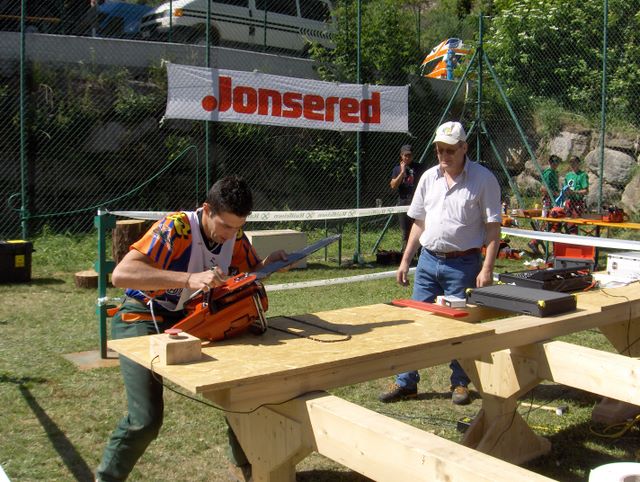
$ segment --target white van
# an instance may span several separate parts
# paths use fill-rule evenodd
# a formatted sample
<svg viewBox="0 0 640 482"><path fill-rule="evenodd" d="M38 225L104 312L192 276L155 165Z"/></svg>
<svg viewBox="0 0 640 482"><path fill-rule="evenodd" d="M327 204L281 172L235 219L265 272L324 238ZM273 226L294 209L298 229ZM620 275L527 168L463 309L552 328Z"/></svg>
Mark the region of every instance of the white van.
<svg viewBox="0 0 640 482"><path fill-rule="evenodd" d="M331 39L332 30L331 21L332 4L329 0L212 0L210 9L211 21L210 40L212 45L235 46L265 46L271 49L291 50L304 52L310 42L315 42L329 48L333 47ZM190 43L203 43L205 38L207 10L207 0L175 0L171 2L165 2L143 17L140 30L142 38L152 38Z"/></svg>

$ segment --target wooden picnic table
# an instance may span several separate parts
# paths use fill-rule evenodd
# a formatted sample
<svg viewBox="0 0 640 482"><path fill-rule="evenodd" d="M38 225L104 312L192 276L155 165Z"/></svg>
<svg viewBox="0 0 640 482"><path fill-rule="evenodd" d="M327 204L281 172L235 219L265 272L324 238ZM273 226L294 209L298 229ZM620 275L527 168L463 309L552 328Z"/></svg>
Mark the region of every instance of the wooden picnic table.
<svg viewBox="0 0 640 482"><path fill-rule="evenodd" d="M576 312L544 318L500 312L503 319L496 319L496 311L471 306L465 322L415 309L379 304L269 319L270 329L262 336L247 335L226 341L203 345L201 360L189 364L164 366L153 362L148 336L110 341L108 346L191 392L200 394L230 412L226 414L253 466L254 481L295 481L295 465L314 450L375 480L525 481L550 480L515 465L549 452L550 442L534 433L517 411L518 398L546 379L634 404L640 389L640 361L630 358L639 354L638 343L628 346L630 340L640 340L640 290L637 283L625 287L579 293ZM449 362L458 358L482 398L482 409L465 434L462 446L332 396L325 390ZM551 340L562 335L598 327L624 356Z"/></svg>

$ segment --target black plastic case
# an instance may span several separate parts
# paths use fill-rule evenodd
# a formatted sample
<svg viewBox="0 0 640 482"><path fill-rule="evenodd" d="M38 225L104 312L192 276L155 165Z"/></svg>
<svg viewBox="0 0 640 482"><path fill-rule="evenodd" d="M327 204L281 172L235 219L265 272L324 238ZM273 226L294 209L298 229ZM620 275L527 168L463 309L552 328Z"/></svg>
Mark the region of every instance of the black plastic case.
<svg viewBox="0 0 640 482"><path fill-rule="evenodd" d="M561 314L575 310L577 305L577 300L574 295L538 289L505 284L501 284L467 290L467 303L476 305L484 306L541 317L551 316Z"/></svg>

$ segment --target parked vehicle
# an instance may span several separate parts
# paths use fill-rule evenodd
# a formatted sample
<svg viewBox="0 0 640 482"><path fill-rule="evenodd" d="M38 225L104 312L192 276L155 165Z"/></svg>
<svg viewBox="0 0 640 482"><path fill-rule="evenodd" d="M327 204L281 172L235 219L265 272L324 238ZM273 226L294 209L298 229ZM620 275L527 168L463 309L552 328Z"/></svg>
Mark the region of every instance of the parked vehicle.
<svg viewBox="0 0 640 482"><path fill-rule="evenodd" d="M120 2L108 2L98 6L98 36L125 38L134 38L138 36L140 31L141 21L143 17L154 9L150 6Z"/></svg>
<svg viewBox="0 0 640 482"><path fill-rule="evenodd" d="M210 42L215 45L232 46L264 46L270 49L305 51L310 42L316 42L326 47L333 47L331 39L332 32L331 15L332 3L328 0L212 0L210 7L211 19ZM146 38L168 40L185 43L202 43L205 38L207 13L207 0L176 0L172 2L165 2L143 17L141 27L141 37Z"/></svg>

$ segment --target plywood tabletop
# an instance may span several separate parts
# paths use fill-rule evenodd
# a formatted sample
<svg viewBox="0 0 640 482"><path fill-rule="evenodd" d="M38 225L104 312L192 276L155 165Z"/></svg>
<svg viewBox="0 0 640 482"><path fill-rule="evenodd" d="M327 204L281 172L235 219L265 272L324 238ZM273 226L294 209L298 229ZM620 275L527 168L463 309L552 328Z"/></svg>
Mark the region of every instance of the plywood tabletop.
<svg viewBox="0 0 640 482"><path fill-rule="evenodd" d="M108 346L117 352L153 370L192 393L201 393L227 408L246 409L265 403L275 403L310 391L323 390L388 376L411 369L422 368L448 362L452 358L467 357L531 343L640 316L640 291L636 283L621 288L592 291L578 294L578 310L560 315L543 318L502 312L500 319L480 324L468 322L498 318L496 311L471 306L469 316L458 320L415 309L379 304L288 317L282 316L269 319L270 329L262 336L247 334L230 340L203 345L201 361L182 365L163 366L150 358L149 336L109 341Z"/></svg>
<svg viewBox="0 0 640 482"><path fill-rule="evenodd" d="M248 334L230 340L203 345L203 355L201 361L183 365L161 366L151 360L148 336L110 341L108 345L114 350L155 371L194 393L213 391L243 386L270 378L275 382L294 377L304 380L305 374L311 374L320 370L333 372L340 378L340 371L351 364L377 358L382 354L391 355L408 351L455 344L477 337L491 334L493 329L414 309L397 307L385 303L296 316L269 318L269 331L259 336ZM319 380L313 389L326 389ZM471 315L470 320L479 317Z"/></svg>

